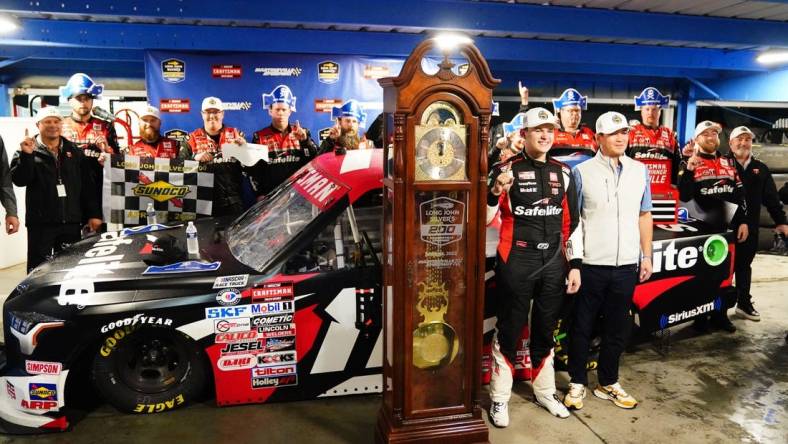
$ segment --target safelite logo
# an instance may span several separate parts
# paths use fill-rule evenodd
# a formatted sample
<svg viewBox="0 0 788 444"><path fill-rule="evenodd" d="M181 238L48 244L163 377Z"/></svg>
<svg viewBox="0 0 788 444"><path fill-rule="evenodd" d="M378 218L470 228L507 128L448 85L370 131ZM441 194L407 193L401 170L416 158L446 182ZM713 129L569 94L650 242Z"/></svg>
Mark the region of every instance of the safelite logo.
<svg viewBox="0 0 788 444"><path fill-rule="evenodd" d="M177 186L161 180L148 184L141 184L132 188L134 195L140 197L149 197L159 202L164 202L176 198L181 198L185 196L189 193L189 186Z"/></svg>
<svg viewBox="0 0 788 444"><path fill-rule="evenodd" d="M668 315L662 315L659 321L659 325L662 330L669 326L683 320L687 320L712 311L720 311L722 308L722 301L720 297L717 297L714 301L704 304L698 306L689 310L686 310Z"/></svg>

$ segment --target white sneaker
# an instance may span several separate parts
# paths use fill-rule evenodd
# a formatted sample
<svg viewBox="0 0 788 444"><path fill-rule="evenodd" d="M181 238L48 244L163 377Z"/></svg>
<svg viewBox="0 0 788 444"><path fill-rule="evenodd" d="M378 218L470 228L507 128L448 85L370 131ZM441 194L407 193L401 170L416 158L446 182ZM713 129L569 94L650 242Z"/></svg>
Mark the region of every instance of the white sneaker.
<svg viewBox="0 0 788 444"><path fill-rule="evenodd" d="M568 418L570 414L566 407L562 404L555 394L548 396L539 395L535 395L536 403L543 407L547 410L553 415L560 418Z"/></svg>
<svg viewBox="0 0 788 444"><path fill-rule="evenodd" d="M508 427L509 421L508 402L493 402L489 411L490 420L496 427L503 428Z"/></svg>
<svg viewBox="0 0 788 444"><path fill-rule="evenodd" d="M594 395L602 399L610 400L617 406L624 409L632 409L636 407L638 403L637 400L626 392L624 390L618 382L611 385L605 386L598 385L593 392Z"/></svg>
<svg viewBox="0 0 788 444"><path fill-rule="evenodd" d="M582 409L583 405L583 400L586 396L586 389L584 385L575 383L569 383L569 390L564 399L563 404L568 408L572 408L576 410Z"/></svg>

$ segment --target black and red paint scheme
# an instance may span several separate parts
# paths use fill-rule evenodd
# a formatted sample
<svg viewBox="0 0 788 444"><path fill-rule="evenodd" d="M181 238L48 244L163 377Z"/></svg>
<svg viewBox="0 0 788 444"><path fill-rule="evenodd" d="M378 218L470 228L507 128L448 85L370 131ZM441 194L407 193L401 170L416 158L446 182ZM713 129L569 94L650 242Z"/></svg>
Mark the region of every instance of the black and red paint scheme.
<svg viewBox="0 0 788 444"><path fill-rule="evenodd" d="M0 378L0 431L11 433L37 433L67 430L75 419L66 400L67 389L86 371L107 402L128 413L157 413L186 405L212 386L219 406L307 399L381 391L382 339L380 197L384 162L382 150L367 150L338 155L331 153L317 157L237 220L209 219L196 221L200 246L199 257L182 258L180 266L149 269L152 250L162 239L169 237L172 245L186 244L184 226L106 233L83 240L33 271L11 294L3 306L5 343ZM710 236L699 221L656 227L655 250L663 252L661 270L637 288L634 300L639 327L650 332L692 319L689 312L720 297L722 287L730 286L732 253L714 267L705 262L702 250L690 254L686 248L701 248ZM485 337L492 337L495 296L493 265L497 233L489 229ZM558 329L559 347L566 334ZM528 378L527 364L518 375Z"/></svg>

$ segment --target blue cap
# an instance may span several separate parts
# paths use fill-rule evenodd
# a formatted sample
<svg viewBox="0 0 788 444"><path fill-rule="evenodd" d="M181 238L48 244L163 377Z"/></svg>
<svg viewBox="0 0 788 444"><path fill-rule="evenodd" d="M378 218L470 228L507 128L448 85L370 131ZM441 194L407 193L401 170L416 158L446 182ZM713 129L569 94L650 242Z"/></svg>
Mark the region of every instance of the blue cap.
<svg viewBox="0 0 788 444"><path fill-rule="evenodd" d="M353 99L351 99L343 103L342 107L332 107L332 118L335 119L343 117L351 117L356 118L360 127L365 127L366 114L359 102Z"/></svg>
<svg viewBox="0 0 788 444"><path fill-rule="evenodd" d="M561 108L569 106L579 106L583 110L587 110L587 96L582 96L575 88L567 88L559 98L552 100L555 112L557 113Z"/></svg>
<svg viewBox="0 0 788 444"><path fill-rule="evenodd" d="M670 96L663 96L657 88L653 87L647 87L641 92L639 96L634 97L635 111L640 110L642 106L651 105L655 105L661 108L667 108L670 101Z"/></svg>
<svg viewBox="0 0 788 444"><path fill-rule="evenodd" d="M296 98L288 86L284 85L279 85L270 92L272 93L262 95L264 108L269 108L276 103L283 103L289 106L290 110L294 112L296 111Z"/></svg>
<svg viewBox="0 0 788 444"><path fill-rule="evenodd" d="M504 122L503 125L504 134L507 135L512 133L518 131L524 127L525 113L519 113L513 117L513 119L509 122Z"/></svg>
<svg viewBox="0 0 788 444"><path fill-rule="evenodd" d="M76 73L70 77L65 86L59 87L60 95L66 99L83 94L87 94L95 98L101 96L105 85L95 83L89 76L83 73Z"/></svg>

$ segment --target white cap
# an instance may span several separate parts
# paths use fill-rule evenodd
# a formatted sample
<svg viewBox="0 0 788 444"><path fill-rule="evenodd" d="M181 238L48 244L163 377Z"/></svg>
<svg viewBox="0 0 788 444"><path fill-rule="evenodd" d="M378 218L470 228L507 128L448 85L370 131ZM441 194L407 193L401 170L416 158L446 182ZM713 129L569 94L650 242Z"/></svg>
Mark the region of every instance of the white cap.
<svg viewBox="0 0 788 444"><path fill-rule="evenodd" d="M160 119L160 113L159 109L147 103L143 111L139 116L140 119L147 116L152 116L158 119Z"/></svg>
<svg viewBox="0 0 788 444"><path fill-rule="evenodd" d="M215 97L205 97L202 102L201 111L205 111L209 109L223 110L223 103L219 98Z"/></svg>
<svg viewBox="0 0 788 444"><path fill-rule="evenodd" d="M707 129L714 129L719 134L722 130L721 125L715 122L706 120L699 123L696 127L694 132L693 139L696 138Z"/></svg>
<svg viewBox="0 0 788 444"><path fill-rule="evenodd" d="M621 113L613 111L608 111L599 116L595 123L597 133L607 135L615 133L622 129L628 129L630 125L626 117Z"/></svg>
<svg viewBox="0 0 788 444"><path fill-rule="evenodd" d="M523 119L523 128L532 128L547 124L551 125L555 128L559 128L558 120L551 112L544 108L538 107L527 110Z"/></svg>
<svg viewBox="0 0 788 444"><path fill-rule="evenodd" d="M35 122L38 123L45 119L49 117L55 117L61 120L63 119L61 114L56 106L48 106L40 109L37 113L35 117Z"/></svg>
<svg viewBox="0 0 788 444"><path fill-rule="evenodd" d="M730 135L729 140L731 140L737 137L742 134L749 134L754 139L755 135L748 127L744 126L740 126L733 129Z"/></svg>

